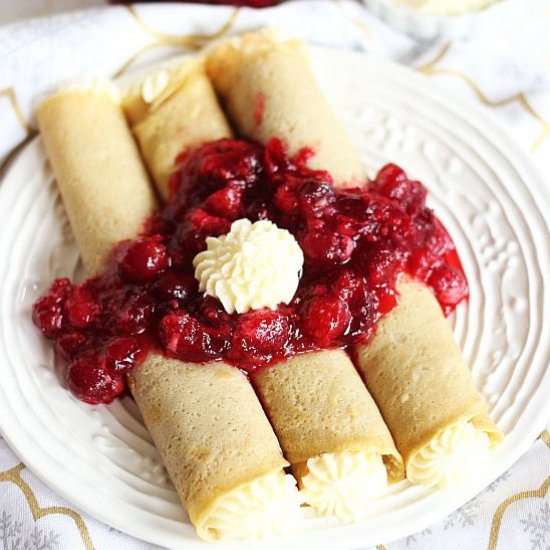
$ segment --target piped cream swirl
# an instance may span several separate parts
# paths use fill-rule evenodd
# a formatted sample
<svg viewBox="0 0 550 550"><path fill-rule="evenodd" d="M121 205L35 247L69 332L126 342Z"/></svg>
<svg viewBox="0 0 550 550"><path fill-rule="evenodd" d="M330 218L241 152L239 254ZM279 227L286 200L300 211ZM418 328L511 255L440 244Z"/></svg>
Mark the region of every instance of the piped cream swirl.
<svg viewBox="0 0 550 550"><path fill-rule="evenodd" d="M316 509L322 515L334 515L344 522L349 523L362 519L368 511L370 504L384 493L388 487L387 471L381 456L377 453L365 452L344 452L336 454L328 453L307 460L308 473L301 480L303 486L301 490L305 502Z"/></svg>
<svg viewBox="0 0 550 550"><path fill-rule="evenodd" d="M285 475L282 471L261 478L238 488L221 497L208 515L200 524L196 525L197 532L201 538L211 541L220 540L247 539L261 539L283 534L299 515L301 497L296 487L296 482L293 476Z"/></svg>
<svg viewBox="0 0 550 550"><path fill-rule="evenodd" d="M296 292L304 259L302 251L292 234L267 220L263 220L252 223L247 219L241 219L233 222L229 233L218 237L210 237L206 239L207 249L194 257L195 277L199 282L200 290L220 300L228 313L236 312L240 313L265 307L275 309L280 302L289 303Z"/></svg>
<svg viewBox="0 0 550 550"><path fill-rule="evenodd" d="M443 488L447 486L456 486L484 464L490 453L490 440L487 433L475 427L472 423L465 421L451 426L443 431L418 451L407 464L407 478L413 483L420 484L430 487Z"/></svg>

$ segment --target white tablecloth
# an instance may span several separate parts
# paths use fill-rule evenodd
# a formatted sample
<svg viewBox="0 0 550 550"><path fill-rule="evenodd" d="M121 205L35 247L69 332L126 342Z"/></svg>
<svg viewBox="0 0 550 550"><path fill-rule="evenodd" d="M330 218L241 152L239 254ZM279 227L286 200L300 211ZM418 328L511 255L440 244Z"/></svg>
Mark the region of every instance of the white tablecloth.
<svg viewBox="0 0 550 550"><path fill-rule="evenodd" d="M333 1L301 0L263 11L241 9L236 16L233 8L158 4L132 7L101 8L18 22L0 29L0 163L5 166L20 146L34 135L33 108L38 97L64 81L95 74L118 75L139 64L172 52L202 46L208 39L189 39L189 34L212 34L226 25L230 33L269 24L314 43L358 49L411 66L427 75L439 87L451 89L484 105L490 114L500 121L546 174L550 172L550 6L547 0L524 0L522 4L502 2L485 17L476 35L463 42L438 41L421 45L387 27L353 0ZM378 545L376 549L507 549L550 550L550 434L546 430L522 459L481 494L440 523L400 541ZM21 464L5 442L0 437L0 550L150 549L154 546L130 538L85 515L52 492ZM62 8L70 5L70 0L53 0ZM12 7L9 17L18 15ZM47 1L39 9L47 9Z"/></svg>

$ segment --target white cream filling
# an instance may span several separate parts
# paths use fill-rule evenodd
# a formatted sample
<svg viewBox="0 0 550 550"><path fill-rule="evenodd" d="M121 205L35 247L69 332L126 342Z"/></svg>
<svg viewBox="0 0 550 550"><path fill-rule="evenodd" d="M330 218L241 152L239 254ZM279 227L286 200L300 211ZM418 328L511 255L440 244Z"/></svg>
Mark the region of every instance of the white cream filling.
<svg viewBox="0 0 550 550"><path fill-rule="evenodd" d="M300 516L300 497L294 477L281 471L261 478L243 486L221 497L209 515L200 525L196 525L197 532L201 538L211 541L220 540L249 539L263 539L283 534L293 522Z"/></svg>
<svg viewBox="0 0 550 550"><path fill-rule="evenodd" d="M388 486L387 471L381 456L377 453L361 452L345 452L337 454L327 453L307 460L308 473L301 479L303 486L301 490L305 502L314 508L322 515L334 515L344 522L349 523L358 521L364 517L373 501L385 493Z"/></svg>
<svg viewBox="0 0 550 550"><path fill-rule="evenodd" d="M472 475L485 463L490 454L490 439L486 432L480 430L469 422L464 421L447 428L418 451L407 464L407 478L413 483L431 487L443 488L447 486L457 486L464 480Z"/></svg>

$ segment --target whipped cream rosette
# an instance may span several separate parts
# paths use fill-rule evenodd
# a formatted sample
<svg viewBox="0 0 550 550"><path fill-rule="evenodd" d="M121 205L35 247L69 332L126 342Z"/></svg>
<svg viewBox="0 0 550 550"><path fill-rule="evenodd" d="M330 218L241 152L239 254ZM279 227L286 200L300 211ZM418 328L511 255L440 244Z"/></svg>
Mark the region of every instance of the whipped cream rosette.
<svg viewBox="0 0 550 550"><path fill-rule="evenodd" d="M184 506L200 537L209 540L245 537L261 537L283 532L300 508L294 479L284 474L283 467L287 465L275 435L247 378L238 370L223 363L208 364L186 363L152 352L129 376L130 388ZM74 89L49 97L36 109L39 127L61 191L64 203L88 273L94 275L101 271L118 241L136 237L157 205L139 154L120 108L105 87L86 90ZM219 113L214 94L200 96L206 111ZM217 126L212 136L202 133L201 140L219 137ZM174 127L166 124L165 131L174 139ZM195 94L196 88L183 87L181 92ZM179 96L171 98L177 109L181 105ZM179 114L179 123L192 122ZM158 139L164 144L161 123ZM209 84L204 77L200 86Z"/></svg>
<svg viewBox="0 0 550 550"><path fill-rule="evenodd" d="M241 219L234 222L229 233L219 237L210 237L206 238L207 250L198 254L194 259L195 275L200 284L199 289L209 295L219 299L228 313L243 313L253 309L267 308L274 309L281 303L289 304L296 292L304 259L302 251L292 234L267 220L263 220L252 223L247 219Z"/></svg>

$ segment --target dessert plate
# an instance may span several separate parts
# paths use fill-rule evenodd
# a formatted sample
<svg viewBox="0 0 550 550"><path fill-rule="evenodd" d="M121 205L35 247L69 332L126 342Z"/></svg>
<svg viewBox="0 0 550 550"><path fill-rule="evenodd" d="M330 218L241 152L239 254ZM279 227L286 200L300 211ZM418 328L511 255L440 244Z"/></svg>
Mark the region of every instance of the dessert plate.
<svg viewBox="0 0 550 550"><path fill-rule="evenodd" d="M548 212L545 184L525 155L482 110L448 93L439 93L433 83L408 70L374 60L360 53L313 48L312 67L327 97L348 128L371 173L387 161L394 161L429 187L431 203L455 240L472 289L469 304L460 306L452 318L457 339L471 363L476 382L506 438L485 471L455 491L433 491L404 482L392 487L364 523L347 526L315 515L307 508L284 540L285 546L347 548L385 542L419 531L461 506L512 465L530 446L550 418L550 340L543 335L550 330L550 274L550 233L542 211ZM39 137L22 151L0 184L0 385L0 431L24 463L53 489L86 512L113 527L150 542L169 547L204 548L187 519L131 398L124 398L109 406L90 407L74 398L63 388L52 348L31 322L31 304L56 276L82 277L78 253ZM281 540L262 543L219 544L219 549L280 547Z"/></svg>

